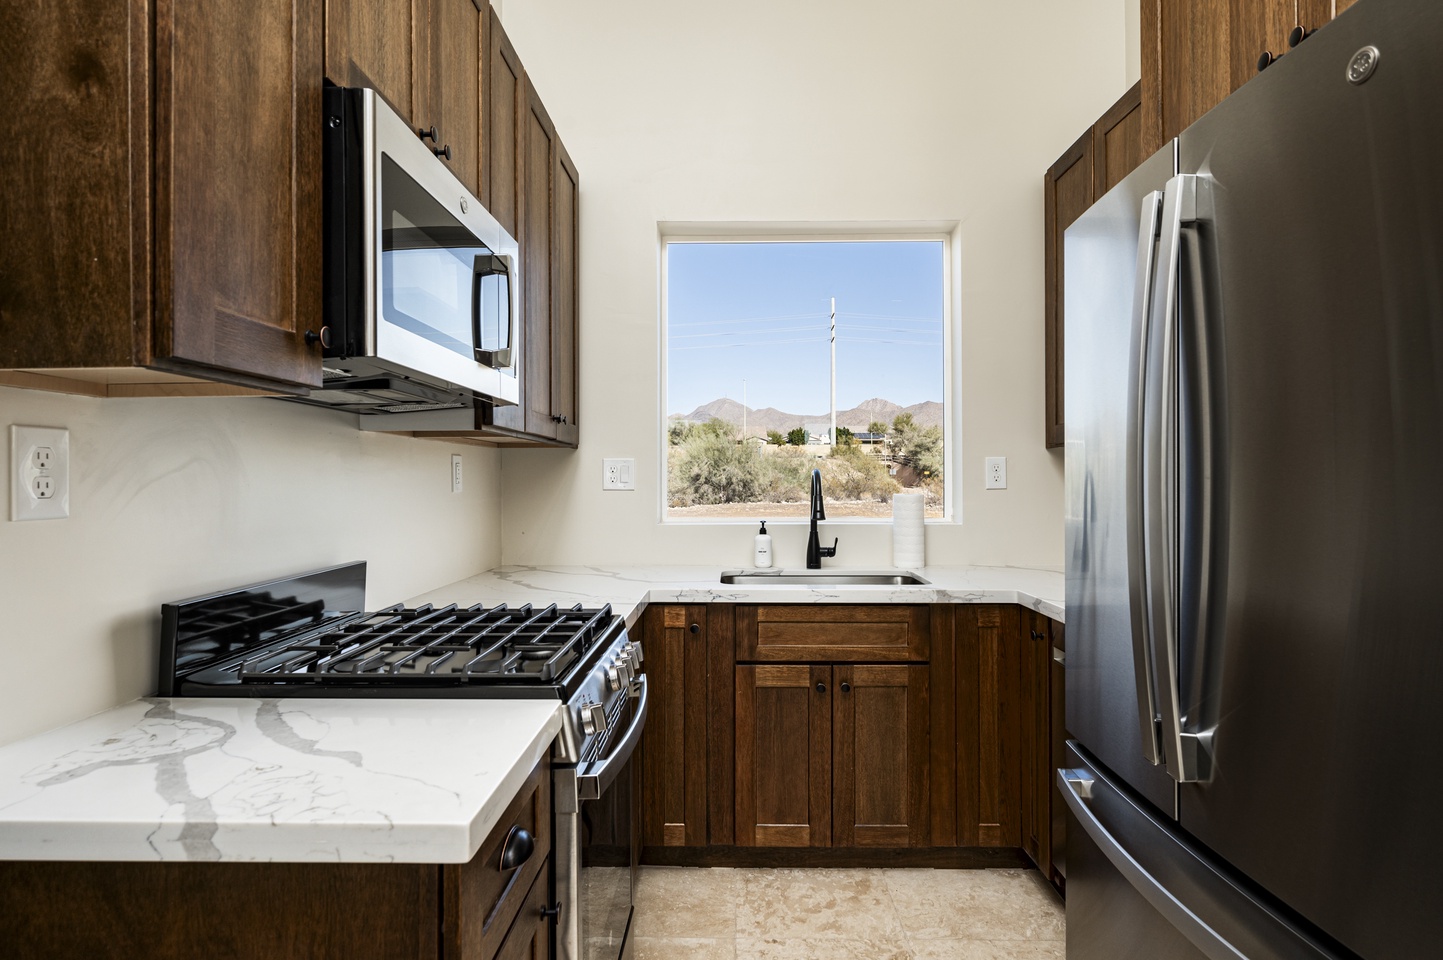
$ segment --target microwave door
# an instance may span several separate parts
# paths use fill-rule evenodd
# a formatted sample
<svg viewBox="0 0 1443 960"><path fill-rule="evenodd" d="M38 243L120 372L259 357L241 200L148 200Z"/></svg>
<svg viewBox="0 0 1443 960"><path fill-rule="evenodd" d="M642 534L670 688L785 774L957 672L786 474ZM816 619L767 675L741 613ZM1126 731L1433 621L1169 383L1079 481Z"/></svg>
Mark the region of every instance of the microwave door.
<svg viewBox="0 0 1443 960"><path fill-rule="evenodd" d="M474 257L472 309L473 338L476 361L492 368L508 368L512 362L512 343L509 270L506 260L489 252Z"/></svg>

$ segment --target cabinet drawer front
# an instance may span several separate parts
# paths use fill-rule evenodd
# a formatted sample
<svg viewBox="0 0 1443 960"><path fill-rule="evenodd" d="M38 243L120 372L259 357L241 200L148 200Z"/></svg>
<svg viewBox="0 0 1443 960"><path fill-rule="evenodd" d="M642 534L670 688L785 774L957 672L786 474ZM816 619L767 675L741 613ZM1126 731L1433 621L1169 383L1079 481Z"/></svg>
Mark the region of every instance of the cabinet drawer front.
<svg viewBox="0 0 1443 960"><path fill-rule="evenodd" d="M745 661L822 661L845 662L887 661L926 661L929 654L930 610L924 606L787 605L783 606L738 606L737 611L738 659Z"/></svg>
<svg viewBox="0 0 1443 960"><path fill-rule="evenodd" d="M547 907L548 876L543 870L533 882L508 933L494 954L495 960L548 960L551 954L551 941L552 921L541 911Z"/></svg>
<svg viewBox="0 0 1443 960"><path fill-rule="evenodd" d="M444 866L443 923L447 957L493 958L538 876L542 876L552 848L550 764L545 760L534 770L470 863ZM520 866L502 873L500 860L507 837L515 826L528 831L534 839L534 850Z"/></svg>

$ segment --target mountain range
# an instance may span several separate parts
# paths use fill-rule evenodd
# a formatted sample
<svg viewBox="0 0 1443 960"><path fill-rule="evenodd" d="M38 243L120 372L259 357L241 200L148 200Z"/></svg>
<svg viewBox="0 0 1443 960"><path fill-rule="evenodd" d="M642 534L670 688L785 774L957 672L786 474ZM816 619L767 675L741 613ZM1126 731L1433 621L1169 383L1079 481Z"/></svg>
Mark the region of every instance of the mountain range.
<svg viewBox="0 0 1443 960"><path fill-rule="evenodd" d="M784 433L809 423L829 422L830 411L814 414L792 414L770 407L757 409L744 407L740 402L727 398L720 398L702 405L687 414L670 414L669 419L704 423L715 417L742 427L744 408L746 432L751 436L765 437L770 429ZM944 406L941 402L927 401L905 407L881 398L872 398L850 409L837 411L837 424L862 433L873 420L889 423L900 413L910 413L919 426L942 426Z"/></svg>

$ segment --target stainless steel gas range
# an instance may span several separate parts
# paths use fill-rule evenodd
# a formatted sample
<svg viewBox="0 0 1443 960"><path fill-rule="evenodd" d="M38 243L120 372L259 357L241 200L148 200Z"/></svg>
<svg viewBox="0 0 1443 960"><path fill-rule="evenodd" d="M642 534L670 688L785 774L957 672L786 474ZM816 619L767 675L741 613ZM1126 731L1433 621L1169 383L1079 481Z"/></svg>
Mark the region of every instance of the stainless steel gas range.
<svg viewBox="0 0 1443 960"><path fill-rule="evenodd" d="M365 563L358 562L163 605L159 694L166 696L390 698L555 698L566 704L562 731L553 750L556 870L552 904L559 904L557 940L561 960L617 960L630 954L629 932L639 843L637 790L631 757L641 737L648 710L647 678L641 674L642 648L629 640L622 620L607 606L597 609L521 606L393 606L371 612L365 610Z"/></svg>

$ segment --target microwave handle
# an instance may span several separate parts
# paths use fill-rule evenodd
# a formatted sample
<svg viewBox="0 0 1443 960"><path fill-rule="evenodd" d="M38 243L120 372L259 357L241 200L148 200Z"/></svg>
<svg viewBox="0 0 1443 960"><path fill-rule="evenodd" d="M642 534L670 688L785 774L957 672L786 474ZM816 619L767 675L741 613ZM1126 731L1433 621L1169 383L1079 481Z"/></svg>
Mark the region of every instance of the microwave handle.
<svg viewBox="0 0 1443 960"><path fill-rule="evenodd" d="M508 301L511 294L509 273L505 261L500 257L489 253L476 256L473 262L472 317L473 348L476 361L492 369L510 367L512 354L509 335L506 347L499 350L484 350L479 345L482 339L482 304L481 291L483 277L498 275L506 277ZM507 313L508 331L510 312L508 308Z"/></svg>

